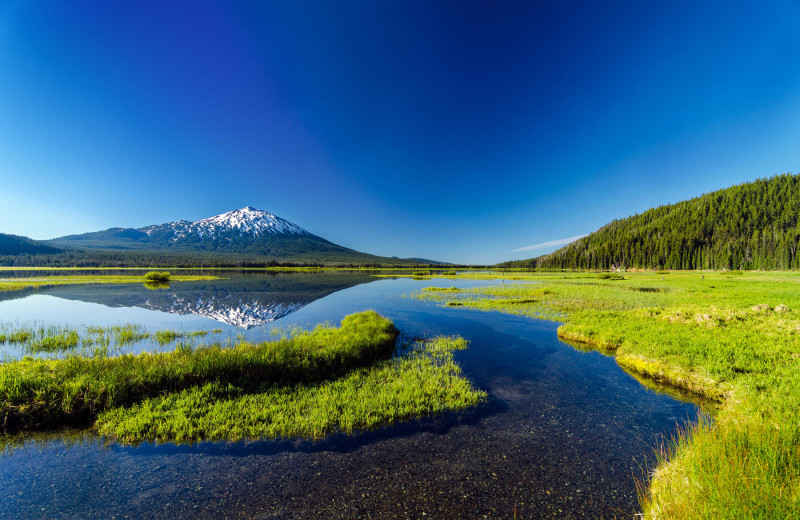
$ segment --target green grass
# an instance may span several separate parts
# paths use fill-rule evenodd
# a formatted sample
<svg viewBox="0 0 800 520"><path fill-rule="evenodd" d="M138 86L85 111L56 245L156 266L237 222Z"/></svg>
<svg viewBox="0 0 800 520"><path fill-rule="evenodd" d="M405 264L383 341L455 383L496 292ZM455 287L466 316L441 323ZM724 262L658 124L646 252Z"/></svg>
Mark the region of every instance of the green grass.
<svg viewBox="0 0 800 520"><path fill-rule="evenodd" d="M5 331L0 332L0 343L23 343L27 342L32 338L33 334L32 330L20 329L15 329L11 330Z"/></svg>
<svg viewBox="0 0 800 520"><path fill-rule="evenodd" d="M72 356L53 360L27 358L0 364L0 423L5 431L36 431L67 425L96 424L100 434L129 442L148 440L196 441L203 439L236 439L248 437L301 436L316 437L335 430L348 432L414 416L468 406L485 398L458 375L459 371L452 358L452 350L466 346L462 339L440 339L397 359L391 359L398 332L391 322L371 311L347 316L338 328L322 326L273 341L254 344L243 342L231 348L212 346L193 349L180 344L173 352L105 357Z"/></svg>
<svg viewBox="0 0 800 520"><path fill-rule="evenodd" d="M73 349L79 346L80 342L80 337L77 331L73 330L68 330L28 341L27 350L32 353L43 352L60 352Z"/></svg>
<svg viewBox="0 0 800 520"><path fill-rule="evenodd" d="M466 348L466 342L459 338L438 338L432 342L420 343L409 354L350 372L339 378L288 386L265 383L257 388L215 381L164 396L148 399L129 408L116 408L100 415L96 425L100 434L133 443L145 440L188 442L203 440L237 440L241 439L303 437L320 438L334 431L347 433L375 428L404 419L472 406L485 399L485 394L474 389L460 374L460 370L453 360L452 350Z"/></svg>
<svg viewBox="0 0 800 520"><path fill-rule="evenodd" d="M151 334L144 329L144 327L132 324L104 327L88 327L86 330L88 334L86 341L87 345L98 343L99 344L107 344L112 342L119 346L130 344L150 338Z"/></svg>
<svg viewBox="0 0 800 520"><path fill-rule="evenodd" d="M74 328L62 326L22 326L0 322L0 344L23 346L25 354L52 354L75 353L80 346L80 354L103 357L120 352L123 347L145 340L152 339L163 347L178 339L191 339L205 336L211 333L222 333L220 329L209 331L199 330L185 331L162 330L150 332L140 325L129 324L105 327L91 326L83 328Z"/></svg>
<svg viewBox="0 0 800 520"><path fill-rule="evenodd" d="M427 292L440 293L457 293L461 290L455 287L446 288L432 287L427 287L429 288L422 289Z"/></svg>
<svg viewBox="0 0 800 520"><path fill-rule="evenodd" d="M168 330L161 330L154 332L152 336L161 346L166 345L178 339L203 337L211 333L220 333L221 329L216 329L212 331L195 330L191 331L181 331L166 329Z"/></svg>
<svg viewBox="0 0 800 520"><path fill-rule="evenodd" d="M143 283L154 288L162 287L165 282L148 280L145 276L123 275L78 275L74 276L55 276L20 278L0 278L0 292L63 285L90 284L111 284L134 283ZM218 276L182 275L180 276L171 276L169 281L175 282L196 281L220 279Z"/></svg>
<svg viewBox="0 0 800 520"><path fill-rule="evenodd" d="M0 322L0 343L24 345L26 352L30 354L63 352L73 350L84 344L78 331L69 327L55 326L36 326L26 327Z"/></svg>
<svg viewBox="0 0 800 520"><path fill-rule="evenodd" d="M181 332L173 330L161 330L156 332L154 336L157 342L162 345L169 343L183 336Z"/></svg>
<svg viewBox="0 0 800 520"><path fill-rule="evenodd" d="M145 279L149 282L169 282L171 278L171 274L168 272L151 271L145 274Z"/></svg>
<svg viewBox="0 0 800 520"><path fill-rule="evenodd" d="M597 273L503 273L502 277L538 283L496 285L453 293L426 290L417 293L417 297L456 306L562 321L558 336L573 343L614 353L620 366L641 377L690 392L718 405L713 424L702 422L660 449L660 463L642 489L641 503L649 518L800 518L800 274L789 272L670 272L668 277L664 273L626 272L623 279L599 278ZM501 277L497 274L479 273L471 278Z"/></svg>

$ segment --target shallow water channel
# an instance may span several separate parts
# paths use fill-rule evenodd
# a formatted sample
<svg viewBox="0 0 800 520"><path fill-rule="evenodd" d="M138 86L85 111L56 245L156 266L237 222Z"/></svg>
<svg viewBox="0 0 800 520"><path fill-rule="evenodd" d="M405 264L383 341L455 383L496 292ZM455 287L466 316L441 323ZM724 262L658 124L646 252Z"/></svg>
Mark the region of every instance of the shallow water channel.
<svg viewBox="0 0 800 520"><path fill-rule="evenodd" d="M642 478L656 446L680 424L696 419L698 408L647 389L621 370L611 358L596 352L583 353L556 339L557 323L501 314L442 307L403 296L424 287L472 287L491 282L440 280L378 279L359 272L287 273L229 272L227 280L175 283L170 288L154 292L138 285L63 286L0 295L0 321L78 326L135 323L149 329L221 330L202 340L208 342L243 336L249 339L270 338L272 328L308 327L323 322L336 323L347 314L371 308L390 318L409 337L458 334L470 340L470 348L455 354L467 377L489 394L489 403L468 411L421 419L353 436L334 435L321 441L298 440L128 446L106 444L89 436L78 442L59 437L27 442L0 457L0 518L516 518L629 518L637 511L636 478ZM8 348L2 354L8 359L20 354ZM140 342L132 350L155 348Z"/></svg>

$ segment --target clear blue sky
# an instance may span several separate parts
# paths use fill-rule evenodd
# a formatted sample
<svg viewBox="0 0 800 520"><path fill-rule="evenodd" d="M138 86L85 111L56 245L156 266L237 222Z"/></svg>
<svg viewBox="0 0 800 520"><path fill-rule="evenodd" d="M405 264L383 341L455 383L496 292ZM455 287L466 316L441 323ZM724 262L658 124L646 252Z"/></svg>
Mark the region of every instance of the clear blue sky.
<svg viewBox="0 0 800 520"><path fill-rule="evenodd" d="M5 0L0 5L0 231L41 239L117 226L135 227L181 219L195 220L248 205L269 210L341 245L380 255L413 256L468 263L486 263L536 256L552 249L563 239L590 232L609 221L726 186L800 168L800 2L452 1L274 2Z"/></svg>

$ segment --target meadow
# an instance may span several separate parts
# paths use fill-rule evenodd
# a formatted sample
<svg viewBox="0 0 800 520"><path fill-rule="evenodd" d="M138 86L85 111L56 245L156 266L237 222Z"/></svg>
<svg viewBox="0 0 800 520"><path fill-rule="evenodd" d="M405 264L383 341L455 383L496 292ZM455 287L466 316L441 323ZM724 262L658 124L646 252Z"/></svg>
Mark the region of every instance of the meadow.
<svg viewBox="0 0 800 520"><path fill-rule="evenodd" d="M471 406L485 399L485 394L471 386L453 360L452 351L467 347L463 339L443 337L410 345L403 355L394 357L398 332L392 322L371 311L346 316L339 327L319 326L310 331L296 331L272 341L257 343L242 342L228 348L218 345L191 348L182 343L171 352L118 355L70 355L61 359L24 359L0 363L0 422L5 433L47 430L62 426L92 426L104 437L130 443L146 441L193 442L203 440L236 440L245 438L320 437L331 432L373 428L402 419Z"/></svg>
<svg viewBox="0 0 800 520"><path fill-rule="evenodd" d="M614 355L619 365L632 374L689 392L713 405L713 418L702 420L658 448L658 465L651 469L649 480L642 482L640 500L647 518L800 518L800 281L800 274L791 272L693 271L654 271L614 273L580 272L506 272L461 274L457 278L497 279L500 284L470 290L427 288L414 296L455 307L510 313L563 322L557 333L561 338L580 347L598 349Z"/></svg>

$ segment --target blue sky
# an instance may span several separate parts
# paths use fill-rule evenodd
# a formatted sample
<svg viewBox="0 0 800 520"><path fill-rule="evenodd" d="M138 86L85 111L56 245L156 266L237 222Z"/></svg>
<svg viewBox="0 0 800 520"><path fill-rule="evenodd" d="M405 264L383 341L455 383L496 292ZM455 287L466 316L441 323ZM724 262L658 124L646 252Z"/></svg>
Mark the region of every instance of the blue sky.
<svg viewBox="0 0 800 520"><path fill-rule="evenodd" d="M380 255L424 257L463 263L486 263L536 256L616 219L726 186L800 168L800 5L795 1L748 3L729 2L415 1L264 2L150 1L124 2L8 0L0 4L0 231L41 239L117 226L135 227L181 219L195 220L249 205L269 210L341 245Z"/></svg>

